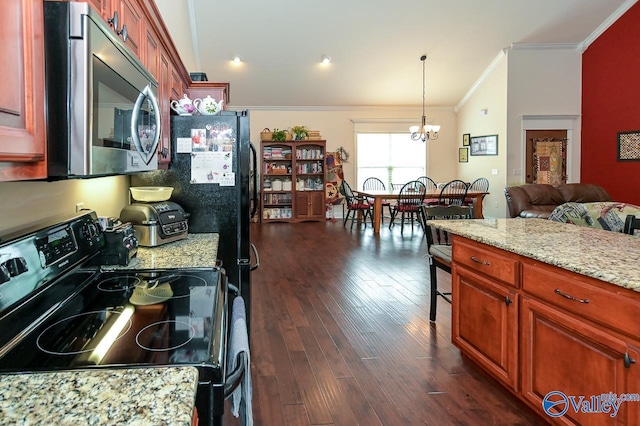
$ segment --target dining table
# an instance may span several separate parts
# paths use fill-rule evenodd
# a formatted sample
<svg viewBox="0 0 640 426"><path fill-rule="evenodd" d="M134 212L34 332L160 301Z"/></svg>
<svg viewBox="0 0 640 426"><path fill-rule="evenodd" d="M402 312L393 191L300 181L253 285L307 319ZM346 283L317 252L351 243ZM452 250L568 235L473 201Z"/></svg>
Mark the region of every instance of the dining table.
<svg viewBox="0 0 640 426"><path fill-rule="evenodd" d="M383 200L397 200L399 197L399 191L395 190L391 191L387 190L377 190L369 189L367 190L359 190L355 191L359 196L368 198L374 200L373 207L373 226L374 234L380 234L382 211L382 204ZM468 191L465 197L473 200L473 214L475 219L484 219L483 215L482 202L485 195L489 194L489 192L477 191ZM434 192L427 191L424 197L424 200L437 200L440 195L440 189Z"/></svg>

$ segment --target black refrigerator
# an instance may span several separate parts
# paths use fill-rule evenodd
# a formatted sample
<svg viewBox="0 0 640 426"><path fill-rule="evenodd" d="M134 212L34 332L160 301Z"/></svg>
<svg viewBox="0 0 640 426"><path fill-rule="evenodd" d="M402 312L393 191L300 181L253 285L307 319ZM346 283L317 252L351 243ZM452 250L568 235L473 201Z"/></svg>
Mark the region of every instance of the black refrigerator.
<svg viewBox="0 0 640 426"><path fill-rule="evenodd" d="M131 186L172 186L174 190L170 200L180 204L189 215L188 222L189 233L220 233L218 256L227 274L229 283L237 286L246 304L247 318L247 329L250 330L250 306L251 300L250 271L258 267L258 254L250 239L250 221L257 207L257 164L256 151L250 141L249 120L249 111L221 111L218 115L171 116L171 160L168 170L157 171L132 175Z"/></svg>

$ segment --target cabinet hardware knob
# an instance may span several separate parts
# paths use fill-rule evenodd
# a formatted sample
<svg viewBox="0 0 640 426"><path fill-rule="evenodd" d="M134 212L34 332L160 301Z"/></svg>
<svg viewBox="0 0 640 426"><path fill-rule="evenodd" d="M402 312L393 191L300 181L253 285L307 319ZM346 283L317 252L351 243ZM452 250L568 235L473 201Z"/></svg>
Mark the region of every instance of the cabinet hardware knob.
<svg viewBox="0 0 640 426"><path fill-rule="evenodd" d="M625 367L628 368L630 368L631 364L633 364L636 362L635 359L631 358L628 353L625 353L623 358Z"/></svg>
<svg viewBox="0 0 640 426"><path fill-rule="evenodd" d="M119 22L119 16L117 11L114 11L113 17L108 19L107 22L112 25L115 31L118 32Z"/></svg>
<svg viewBox="0 0 640 426"><path fill-rule="evenodd" d="M124 26L123 24L122 30L118 31L115 32L122 37L123 42L126 42L128 37L128 33L126 23Z"/></svg>
<svg viewBox="0 0 640 426"><path fill-rule="evenodd" d="M506 296L505 301L506 306L509 306L512 302L513 304L513 300L508 296Z"/></svg>
<svg viewBox="0 0 640 426"><path fill-rule="evenodd" d="M470 257L470 258L473 262L489 266L492 264L488 261L481 260L473 256Z"/></svg>
<svg viewBox="0 0 640 426"><path fill-rule="evenodd" d="M565 293L564 293L559 289L555 289L555 293L561 296L570 300L576 301L582 303L588 304L590 300L586 299L577 298L569 294Z"/></svg>

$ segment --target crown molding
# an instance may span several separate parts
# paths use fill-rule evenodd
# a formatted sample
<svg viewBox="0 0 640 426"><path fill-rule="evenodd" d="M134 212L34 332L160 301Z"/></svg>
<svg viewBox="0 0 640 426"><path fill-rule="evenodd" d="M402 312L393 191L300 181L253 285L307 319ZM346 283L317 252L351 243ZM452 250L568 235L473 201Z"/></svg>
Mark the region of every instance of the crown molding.
<svg viewBox="0 0 640 426"><path fill-rule="evenodd" d="M312 112L323 111L405 111L409 110L413 111L422 107L419 105L408 105L404 106L228 106L226 109L234 111L250 110L251 111L298 111L303 112L308 111ZM450 112L454 110L454 107L448 106L439 106L431 107L427 106L428 111L445 111Z"/></svg>
<svg viewBox="0 0 640 426"><path fill-rule="evenodd" d="M511 50L578 50L582 43L512 43Z"/></svg>
<svg viewBox="0 0 640 426"><path fill-rule="evenodd" d="M619 18L631 8L638 0L626 0L622 5L599 26L580 44L580 51L583 52Z"/></svg>
<svg viewBox="0 0 640 426"><path fill-rule="evenodd" d="M349 120L354 124L371 123L377 124L382 123L397 123L410 124L414 124L418 121L415 117L413 118L353 118ZM428 118L427 116L426 120L430 125L434 118Z"/></svg>

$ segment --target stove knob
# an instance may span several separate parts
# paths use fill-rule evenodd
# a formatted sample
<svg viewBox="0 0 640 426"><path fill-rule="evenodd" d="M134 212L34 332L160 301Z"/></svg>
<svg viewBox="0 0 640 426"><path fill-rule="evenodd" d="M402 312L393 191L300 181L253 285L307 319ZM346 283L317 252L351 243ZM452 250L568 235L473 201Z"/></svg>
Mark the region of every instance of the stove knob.
<svg viewBox="0 0 640 426"><path fill-rule="evenodd" d="M91 240L97 237L99 233L97 225L95 223L91 222L92 223L88 223L84 224L81 231L83 239L87 240Z"/></svg>
<svg viewBox="0 0 640 426"><path fill-rule="evenodd" d="M16 257L9 260L4 264L8 270L11 277L16 276L28 271L28 267L26 261L23 257Z"/></svg>
<svg viewBox="0 0 640 426"><path fill-rule="evenodd" d="M0 264L0 283L3 283L9 281L11 277L10 273L8 269L5 265L4 263L2 264Z"/></svg>

